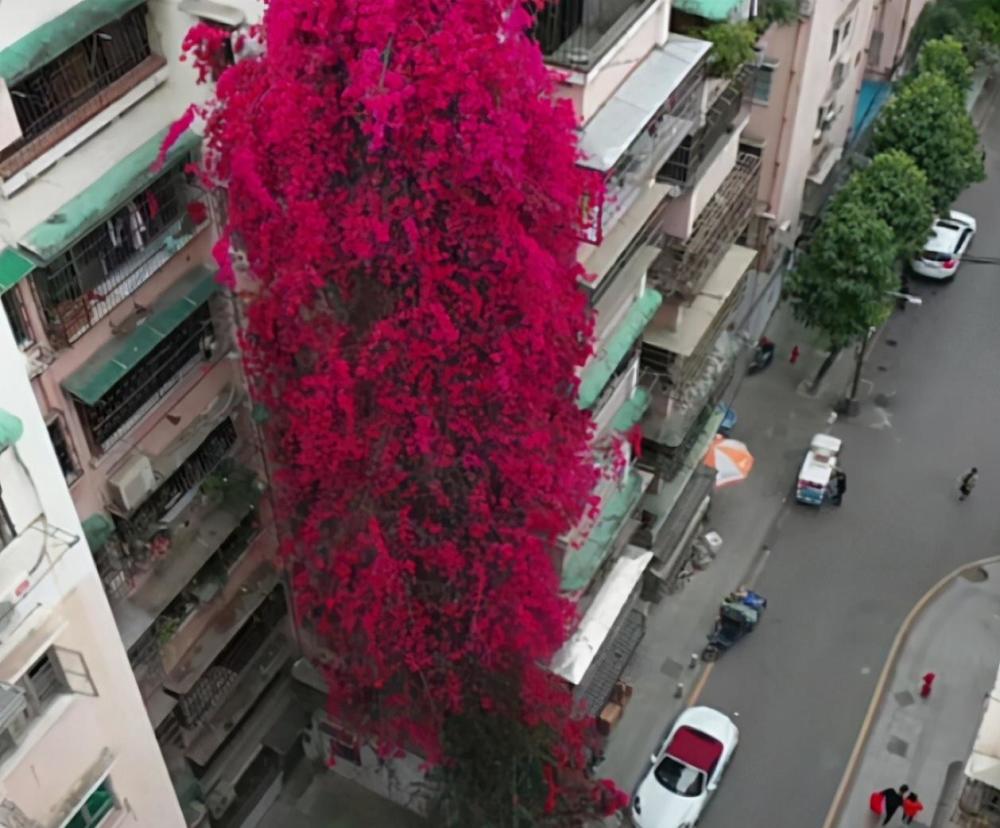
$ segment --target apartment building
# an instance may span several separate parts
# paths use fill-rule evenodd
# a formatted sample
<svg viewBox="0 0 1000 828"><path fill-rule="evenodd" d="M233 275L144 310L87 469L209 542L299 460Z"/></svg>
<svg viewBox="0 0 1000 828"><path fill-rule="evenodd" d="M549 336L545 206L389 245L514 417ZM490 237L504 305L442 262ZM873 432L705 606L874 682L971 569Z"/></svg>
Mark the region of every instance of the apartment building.
<svg viewBox="0 0 1000 828"><path fill-rule="evenodd" d="M868 77L884 81L890 81L896 78L907 62L910 38L913 28L923 11L929 4L931 0L877 0L873 11L868 54Z"/></svg>
<svg viewBox="0 0 1000 828"><path fill-rule="evenodd" d="M85 535L105 592L113 620L189 825L241 826L272 799L294 739L276 736L290 703L285 672L293 654L285 591L272 562L276 541L264 484L264 468L233 338L233 308L215 281L211 254L212 234L197 183L186 167L200 156L201 137L189 130L159 159L168 126L205 93L179 58L183 36L200 19L233 32L228 59L239 60L240 32L261 13L257 0L234 0L229 4L197 0L38 0L0 4L0 290L5 316L30 369L31 387ZM143 825L182 825L174 806L164 805ZM77 742L76 732L66 732L62 744Z"/></svg>
<svg viewBox="0 0 1000 828"><path fill-rule="evenodd" d="M0 363L4 370L0 388L0 574L4 592L0 601L0 824L9 828L82 828L131 824L170 827L185 825L123 647L117 645L115 624L44 417L29 380L27 362L6 319L0 316Z"/></svg>

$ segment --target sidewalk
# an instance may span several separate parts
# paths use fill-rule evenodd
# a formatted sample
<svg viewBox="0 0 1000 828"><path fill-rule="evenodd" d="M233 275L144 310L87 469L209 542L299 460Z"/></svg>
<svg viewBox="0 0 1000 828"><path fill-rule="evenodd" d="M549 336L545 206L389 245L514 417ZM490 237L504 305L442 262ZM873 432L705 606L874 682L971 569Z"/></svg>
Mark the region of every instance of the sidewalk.
<svg viewBox="0 0 1000 828"><path fill-rule="evenodd" d="M920 613L902 647L873 721L851 785L845 796L836 826L840 828L861 828L878 824L877 817L867 809L871 791L907 783L919 796L926 807L913 826L948 826L964 767L981 720L984 699L993 686L1000 657L1000 563L992 563L982 568L973 568L947 585ZM919 695L921 677L931 671L937 676L930 699L924 700Z"/></svg>
<svg viewBox="0 0 1000 828"><path fill-rule="evenodd" d="M853 366L851 355L844 353L828 373L817 395L809 396L801 390L826 356L794 320L786 303L777 310L766 332L778 347L774 364L758 375L741 378L732 406L739 417L733 436L747 443L755 458L755 467L746 483L716 492L707 525L724 538L718 558L706 569L695 574L684 590L649 607L645 635L622 677L634 688L633 695L609 739L604 761L596 768L599 776L611 778L624 790L631 794L673 719L685 705L704 665L689 666L691 655L701 652L723 596L737 586L753 579L767 558L765 545L792 490L796 472L813 433L827 429L834 404L844 395ZM789 353L796 344L802 353L796 365L789 364ZM681 698L674 697L678 683L684 685Z"/></svg>

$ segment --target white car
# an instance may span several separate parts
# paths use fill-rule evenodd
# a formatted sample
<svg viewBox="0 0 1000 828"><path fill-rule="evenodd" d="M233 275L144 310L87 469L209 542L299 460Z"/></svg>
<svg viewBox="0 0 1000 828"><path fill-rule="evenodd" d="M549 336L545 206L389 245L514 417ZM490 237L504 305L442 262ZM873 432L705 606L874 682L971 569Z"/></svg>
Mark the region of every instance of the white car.
<svg viewBox="0 0 1000 828"><path fill-rule="evenodd" d="M932 226L931 233L921 252L911 263L912 271L921 276L934 279L952 279L956 273L963 255L967 249L977 229L976 221L973 217L963 213L951 211L947 217L937 218Z"/></svg>
<svg viewBox="0 0 1000 828"><path fill-rule="evenodd" d="M638 828L694 828L717 785L736 748L739 738L738 728L725 714L706 707L693 707L686 710L678 717L658 753L652 757L653 766L638 787L632 801L631 819Z"/></svg>
<svg viewBox="0 0 1000 828"><path fill-rule="evenodd" d="M843 441L830 435L819 433L813 436L809 449L800 469L796 485L796 498L798 502L818 506L822 505L834 471L838 465L838 459Z"/></svg>

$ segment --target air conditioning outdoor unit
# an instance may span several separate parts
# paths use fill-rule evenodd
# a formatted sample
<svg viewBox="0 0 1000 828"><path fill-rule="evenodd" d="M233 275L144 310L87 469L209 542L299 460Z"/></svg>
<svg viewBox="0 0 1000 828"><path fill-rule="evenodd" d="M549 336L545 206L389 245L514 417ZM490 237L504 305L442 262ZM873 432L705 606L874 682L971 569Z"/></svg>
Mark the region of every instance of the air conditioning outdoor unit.
<svg viewBox="0 0 1000 828"><path fill-rule="evenodd" d="M108 479L108 486L117 505L129 512L139 505L146 496L152 491L156 484L156 480L150 460L146 455L136 452L128 457L118 470Z"/></svg>
<svg viewBox="0 0 1000 828"><path fill-rule="evenodd" d="M213 789L207 798L206 804L212 817L219 820L229 808L236 798L236 792L234 787L224 782L220 782Z"/></svg>

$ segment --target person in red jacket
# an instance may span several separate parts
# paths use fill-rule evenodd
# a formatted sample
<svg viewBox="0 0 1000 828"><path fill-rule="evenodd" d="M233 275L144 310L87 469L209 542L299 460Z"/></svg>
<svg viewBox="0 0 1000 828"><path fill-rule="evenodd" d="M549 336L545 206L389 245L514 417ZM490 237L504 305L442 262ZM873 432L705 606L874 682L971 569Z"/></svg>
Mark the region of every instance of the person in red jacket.
<svg viewBox="0 0 1000 828"><path fill-rule="evenodd" d="M924 806L919 800L915 793L910 793L903 802L902 806L904 814L902 820L904 824L911 824L916 816L923 810Z"/></svg>

